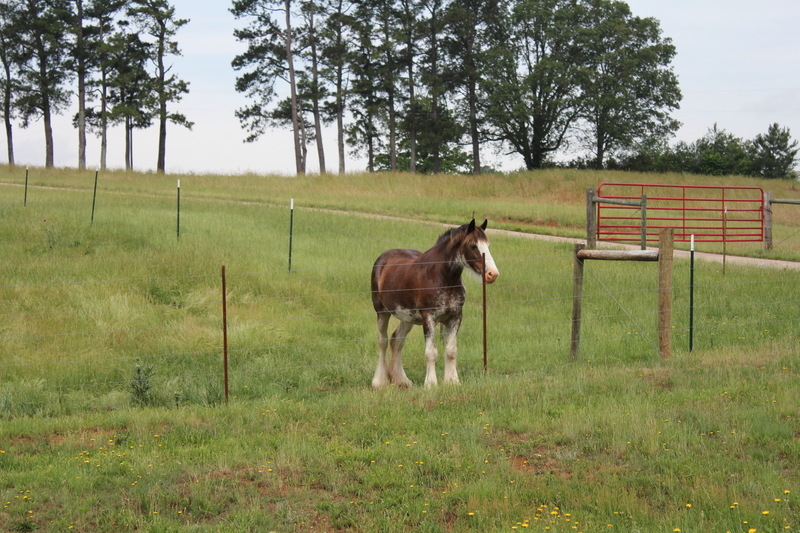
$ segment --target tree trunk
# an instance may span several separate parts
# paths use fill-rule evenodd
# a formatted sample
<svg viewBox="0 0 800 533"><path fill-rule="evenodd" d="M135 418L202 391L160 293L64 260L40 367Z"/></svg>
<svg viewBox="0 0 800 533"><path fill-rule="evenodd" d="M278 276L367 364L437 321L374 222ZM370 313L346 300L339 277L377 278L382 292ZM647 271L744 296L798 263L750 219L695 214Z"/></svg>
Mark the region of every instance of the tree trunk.
<svg viewBox="0 0 800 533"><path fill-rule="evenodd" d="M596 151L595 166L598 170L603 169L604 165L605 149L605 141L606 135L603 126L602 120L598 121L596 135Z"/></svg>
<svg viewBox="0 0 800 533"><path fill-rule="evenodd" d="M158 42L157 64L158 84L157 90L158 94L159 118L159 130L158 145L157 168L157 173L165 173L165 167L166 140L167 130L167 122L168 118L167 113L166 82L166 69L164 63L166 34L162 33L159 37Z"/></svg>
<svg viewBox="0 0 800 533"><path fill-rule="evenodd" d="M337 89L336 104L337 110L336 114L337 126L337 143L339 162L339 174L343 174L346 172L345 163L345 148L344 121L343 117L345 108L344 97L343 66L337 66Z"/></svg>
<svg viewBox="0 0 800 533"><path fill-rule="evenodd" d="M101 99L100 132L101 143L100 150L100 169L104 171L107 167L108 121L107 112L107 88L105 76L105 72L103 72L102 77Z"/></svg>
<svg viewBox="0 0 800 533"><path fill-rule="evenodd" d="M319 85L319 64L317 52L317 38L314 17L314 8L312 7L309 17L310 45L312 66L312 75L313 95L312 110L314 122L316 141L320 174L327 174L322 134L321 113L319 103L320 96Z"/></svg>
<svg viewBox="0 0 800 533"><path fill-rule="evenodd" d="M131 118L128 114L125 117L124 131L125 135L125 166L126 170L131 171L133 168L132 138L132 131Z"/></svg>
<svg viewBox="0 0 800 533"><path fill-rule="evenodd" d="M13 127L11 117L11 78L10 65L6 64L5 67L5 88L3 106L3 112L7 142L8 165L14 166L15 163L13 144Z"/></svg>
<svg viewBox="0 0 800 533"><path fill-rule="evenodd" d="M41 95L41 109L43 120L45 139L45 168L52 168L54 165L54 147L51 112L50 89L47 85L48 75L48 54L41 34L36 35L36 45L38 64L39 85L37 88Z"/></svg>
<svg viewBox="0 0 800 533"><path fill-rule="evenodd" d="M45 133L45 148L46 152L45 157L45 168L54 168L54 143L52 125L52 121L50 100L46 93L43 99L43 121Z"/></svg>
<svg viewBox="0 0 800 533"><path fill-rule="evenodd" d="M344 61L337 61L336 72L336 112L337 134L337 146L339 162L338 170L340 175L346 173L345 156L344 115L345 107L344 84ZM342 35L342 26L340 22L337 26L337 49L341 51L343 42ZM337 13L341 15L343 12L343 5L342 0L338 1Z"/></svg>
<svg viewBox="0 0 800 533"><path fill-rule="evenodd" d="M430 88L431 96L431 122L438 130L439 122L439 104L441 96L439 81L440 73L438 69L439 65L439 16L438 9L440 5L439 2L434 2L434 4L430 9L431 16L430 21L430 47L429 51L431 64L430 68L433 81ZM434 134L432 146L433 173L437 174L441 172L441 158L442 138L440 129Z"/></svg>
<svg viewBox="0 0 800 533"><path fill-rule="evenodd" d="M285 12L285 47L286 51L291 95L291 106L295 153L296 171L297 175L303 175L305 172L304 160L301 143L297 91L293 57L291 15L291 0L284 0Z"/></svg>
<svg viewBox="0 0 800 533"><path fill-rule="evenodd" d="M413 44L413 36L410 29L409 30L406 43L409 56L408 60L408 79L409 101L409 109L412 115L408 121L409 125L409 172L416 173L416 130L417 120L414 114L416 112L415 89L416 81L414 77Z"/></svg>
<svg viewBox="0 0 800 533"><path fill-rule="evenodd" d="M477 81L474 76L470 76L468 93L469 107L469 115L470 131L472 146L473 174L481 174L480 148L480 144L477 114Z"/></svg>
<svg viewBox="0 0 800 533"><path fill-rule="evenodd" d="M83 25L83 0L75 0L77 10L76 43L77 67L78 97L78 168L82 170L86 168L86 89L85 85L86 77L86 52L84 48Z"/></svg>

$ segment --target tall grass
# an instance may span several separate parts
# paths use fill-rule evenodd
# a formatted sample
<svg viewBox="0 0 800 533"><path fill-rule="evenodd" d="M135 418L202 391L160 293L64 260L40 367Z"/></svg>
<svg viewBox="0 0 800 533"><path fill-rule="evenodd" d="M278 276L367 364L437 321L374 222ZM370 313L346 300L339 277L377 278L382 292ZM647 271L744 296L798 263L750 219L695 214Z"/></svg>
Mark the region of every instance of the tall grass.
<svg viewBox="0 0 800 533"><path fill-rule="evenodd" d="M480 205L482 213L475 214L488 217L496 228L500 228L574 237L585 237L585 190L606 182L759 187L771 192L774 198L800 198L797 182L732 176L719 177L682 174L650 174L626 172L551 169L533 172L477 176L438 175L431 176L394 173L312 176L296 178L254 175L241 176L144 174L115 171L100 174L100 194L134 193L152 196L175 197L176 179L181 179L182 194L197 199L221 199L285 206L294 197L299 207L315 207L356 211L459 224ZM800 220L795 206L780 205L774 209L774 251L764 251L760 245L751 243L728 245L728 253L800 260ZM89 208L95 172L86 171L30 169L31 187L66 187L85 191ZM0 167L0 182L23 184L25 172L21 167ZM721 251L719 246L705 245L708 251Z"/></svg>
<svg viewBox="0 0 800 533"><path fill-rule="evenodd" d="M472 216L520 209L533 195L541 205L565 203L578 214L584 184L609 177L590 173L514 175L507 178L356 176L344 178L182 177L181 239L175 233L174 178L117 174L103 181L94 224L90 226L91 180L66 172L37 179L23 209L18 186L0 186L0 418L0 528L5 530L426 531L676 531L778 531L798 526L800 363L798 344L798 273L697 264L695 351L687 352L688 264L675 262L673 359L659 360L656 343L656 273L653 264L587 263L581 361L568 364L571 299L571 245L493 235L493 250L502 278L489 289L489 373L482 372L479 285L468 283L468 301L459 341L461 386L373 392L368 388L375 357L375 330L368 285L372 261L385 247L429 247L443 228L430 224L356 216L309 208L328 207L460 223ZM226 265L232 401L222 404L221 265ZM405 349L408 375L419 385L425 373L421 333L414 331ZM288 200L296 197L293 271L288 271ZM435 183L452 187L436 196Z"/></svg>

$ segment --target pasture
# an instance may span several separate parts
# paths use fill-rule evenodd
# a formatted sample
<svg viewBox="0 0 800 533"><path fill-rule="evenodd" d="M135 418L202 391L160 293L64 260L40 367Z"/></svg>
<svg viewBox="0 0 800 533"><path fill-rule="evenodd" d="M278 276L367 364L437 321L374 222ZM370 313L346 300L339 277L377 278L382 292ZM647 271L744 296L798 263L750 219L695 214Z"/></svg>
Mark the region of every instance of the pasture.
<svg viewBox="0 0 800 533"><path fill-rule="evenodd" d="M568 362L572 284L572 245L491 232L496 227L581 236L584 190L609 178L597 172L551 171L488 178L390 175L298 178L182 176L181 237L176 236L175 178L121 173L101 175L94 223L90 225L93 173L39 171L31 180L24 208L19 168L0 171L0 493L2 530L289 531L785 531L800 524L800 272L697 262L694 352L688 352L688 261L675 260L672 359L658 358L656 323L657 278L654 264L602 262L587 264L580 361ZM425 366L421 328L414 328L404 350L406 371L415 388L369 390L376 359L375 317L368 290L372 262L385 248L427 249L447 225L465 222L488 217L492 250L502 277L488 289L488 373L483 374L480 285L470 281L459 342L460 385L423 389ZM225 405L222 376L221 266L225 265L231 399ZM288 271L289 198L295 198L292 272ZM780 214L777 228L788 237L800 222ZM798 252L791 245L768 253L790 259ZM674 182L692 177L657 176Z"/></svg>

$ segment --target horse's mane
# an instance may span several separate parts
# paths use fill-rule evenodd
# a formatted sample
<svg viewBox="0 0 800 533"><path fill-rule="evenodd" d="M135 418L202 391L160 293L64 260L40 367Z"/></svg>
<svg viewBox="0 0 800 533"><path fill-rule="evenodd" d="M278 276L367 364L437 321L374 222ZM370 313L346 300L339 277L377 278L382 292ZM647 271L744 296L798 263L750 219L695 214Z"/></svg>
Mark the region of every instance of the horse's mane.
<svg viewBox="0 0 800 533"><path fill-rule="evenodd" d="M458 227L451 228L442 233L438 238L434 246L437 246L449 241L456 236L459 232L466 232L470 224L465 224Z"/></svg>

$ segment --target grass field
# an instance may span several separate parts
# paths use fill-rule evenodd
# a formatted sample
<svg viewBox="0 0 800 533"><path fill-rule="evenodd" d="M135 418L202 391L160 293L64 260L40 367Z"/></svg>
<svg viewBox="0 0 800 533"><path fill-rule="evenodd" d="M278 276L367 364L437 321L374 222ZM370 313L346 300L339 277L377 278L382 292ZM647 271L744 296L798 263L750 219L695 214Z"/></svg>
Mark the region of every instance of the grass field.
<svg viewBox="0 0 800 533"><path fill-rule="evenodd" d="M694 352L688 352L688 262L675 261L672 359L659 360L656 336L656 274L654 264L588 263L580 362L568 363L572 277L571 245L496 234L491 239L502 278L488 290L488 374L482 368L479 286L471 283L459 345L462 386L369 390L375 356L375 331L368 286L372 260L387 247L429 247L443 228L430 222L463 223L473 215L490 218L490 226L581 236L584 190L603 181L685 181L709 178L556 171L487 178L388 175L301 178L181 176L181 237L176 236L175 177L118 173L101 175L94 222L90 224L94 173L31 171L27 207L22 206L24 170L0 169L0 503L0 529L14 531L469 531L786 531L800 525L800 349L798 345L800 272L697 263ZM221 266L226 267L231 400L225 405L222 379ZM800 258L792 237L800 223L788 210L776 214L776 258ZM421 331L413 331L405 350L408 376L419 385L425 375ZM289 198L295 199L292 271L288 271ZM768 183L773 196L794 197L793 183ZM753 246L740 252L764 256ZM755 182L731 177L732 185ZM371 216L390 215L418 222Z"/></svg>

